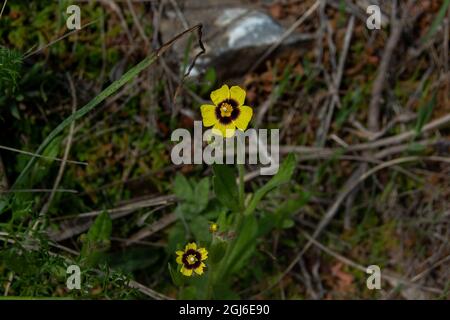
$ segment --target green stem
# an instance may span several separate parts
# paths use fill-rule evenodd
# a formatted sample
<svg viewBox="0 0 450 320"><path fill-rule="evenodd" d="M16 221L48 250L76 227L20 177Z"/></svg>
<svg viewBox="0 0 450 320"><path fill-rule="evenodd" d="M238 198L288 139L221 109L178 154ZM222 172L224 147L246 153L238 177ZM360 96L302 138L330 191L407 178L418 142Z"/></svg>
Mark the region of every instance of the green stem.
<svg viewBox="0 0 450 320"><path fill-rule="evenodd" d="M244 181L245 169L243 164L238 164L239 182L239 204L241 212L242 215L244 211L245 192L244 189L245 188Z"/></svg>
<svg viewBox="0 0 450 320"><path fill-rule="evenodd" d="M234 221L234 231L238 232L241 226L244 217L245 207L244 199L245 199L244 181L245 169L243 164L237 164L238 169L239 181L238 190L239 212L235 212ZM219 281L223 280L225 274L226 274L228 266L228 261L230 254L233 250L236 239L233 239L228 246L223 258L223 259L216 269L216 273L214 279L211 280L212 284L208 284L208 286L213 285ZM239 237L239 234L236 236Z"/></svg>
<svg viewBox="0 0 450 320"><path fill-rule="evenodd" d="M208 267L209 270L208 271L207 289L207 291L206 299L211 299L211 298L213 291L213 282L214 284L213 277L213 268L210 264Z"/></svg>

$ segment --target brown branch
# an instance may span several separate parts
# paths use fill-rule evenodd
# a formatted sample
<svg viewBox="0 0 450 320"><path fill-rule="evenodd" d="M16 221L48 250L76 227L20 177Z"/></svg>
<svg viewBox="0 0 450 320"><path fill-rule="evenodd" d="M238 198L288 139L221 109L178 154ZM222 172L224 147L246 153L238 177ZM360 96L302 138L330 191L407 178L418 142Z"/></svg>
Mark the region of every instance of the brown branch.
<svg viewBox="0 0 450 320"><path fill-rule="evenodd" d="M311 157L328 156L340 151L343 152L351 152L369 150L401 143L411 138L420 136L422 134L439 128L449 124L450 122L450 112L442 117L436 119L423 126L420 133L419 133L414 129L389 137L374 141L359 144L349 145L348 148L323 148L303 146L280 146L280 153L284 154L286 153L293 152L302 154L306 154Z"/></svg>
<svg viewBox="0 0 450 320"><path fill-rule="evenodd" d="M165 228L175 222L177 219L176 215L173 213L164 216L160 219L148 226L140 230L136 233L131 236L129 240L126 241L125 246L128 246L147 237L148 237L157 232Z"/></svg>
<svg viewBox="0 0 450 320"><path fill-rule="evenodd" d="M396 11L395 4L392 12L393 20L391 24L391 33L385 47L375 81L374 81L372 89L372 97L369 105L368 118L368 126L369 130L375 132L379 131L380 105L388 71L393 53L397 46L403 29L404 19L399 20L395 17Z"/></svg>
<svg viewBox="0 0 450 320"><path fill-rule="evenodd" d="M319 134L319 145L322 146L324 145L333 116L336 105L340 106L339 105L339 97L338 93L340 88L341 83L345 64L347 56L353 33L355 18L354 16L351 16L348 23L345 36L344 41L343 49L339 59L338 68L334 75L330 90L332 91L333 95L329 104L328 111L325 119L325 123L321 130Z"/></svg>
<svg viewBox="0 0 450 320"><path fill-rule="evenodd" d="M168 196L163 196L150 199L138 200L129 203L116 208L102 210L98 210L84 213L73 216L65 216L52 219L52 221L72 219L76 221L61 223L58 230L49 229L48 234L51 239L55 241L62 241L68 239L89 229L93 222L93 218L105 211L111 216L111 219L116 219L121 218L136 211L137 210L150 207L169 204L176 200L176 198L173 194ZM83 218L82 222L79 221Z"/></svg>
<svg viewBox="0 0 450 320"><path fill-rule="evenodd" d="M302 232L303 235L317 247L321 250L340 261L348 265L365 273L366 271L366 267L351 260L335 252L322 244L305 232ZM442 290L436 288L430 287L425 287L418 284L414 283L418 278L417 276L410 280L404 279L393 275L387 272L383 272L382 279L385 279L392 283L400 283L409 287L411 287L438 294L442 294ZM448 255L445 259L447 260L449 257Z"/></svg>
<svg viewBox="0 0 450 320"><path fill-rule="evenodd" d="M367 171L367 164L365 163L361 164L353 173L351 177L349 178L331 206L329 208L317 226L312 236L300 252L296 256L284 271L278 278L277 281L272 284L263 291L265 292L271 289L277 285L292 269L300 260L313 243L313 240L317 239L318 237L336 214L340 206L346 197L362 182L375 173L385 168L403 163L424 160L446 162L450 161L449 159L440 157L421 157L413 156L411 157L406 157L394 159L380 164Z"/></svg>

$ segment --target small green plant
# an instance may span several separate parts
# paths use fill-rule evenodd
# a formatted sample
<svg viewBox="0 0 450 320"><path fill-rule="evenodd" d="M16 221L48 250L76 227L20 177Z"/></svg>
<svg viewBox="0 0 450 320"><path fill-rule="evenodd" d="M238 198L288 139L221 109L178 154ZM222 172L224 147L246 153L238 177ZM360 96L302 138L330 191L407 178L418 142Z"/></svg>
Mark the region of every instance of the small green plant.
<svg viewBox="0 0 450 320"><path fill-rule="evenodd" d="M251 195L246 195L242 184L244 171L242 164L238 166L239 175L232 166L217 164L213 166L213 186L214 196L209 204L208 197L209 192L207 178L194 185L181 175L176 177L174 189L179 195L182 189L183 200L179 205L176 211L182 216L182 222L174 228L171 235L173 240L181 240L185 237L196 242L188 245L183 249L176 252L177 268L169 261L169 270L174 284L180 288L179 297L186 299L217 299L238 298L237 294L231 290L233 277L239 274L256 252L256 246L261 236L280 226L281 222L279 217L273 216L268 219L262 215L258 214L258 205L268 192L279 187L290 180L296 165L295 155L290 154L283 162L277 174ZM205 266L198 272L186 271L186 266L190 267L200 263ZM200 198L207 200L201 203L190 200ZM200 251L197 258L195 250ZM193 192L202 189L201 193ZM240 176L239 185L236 180ZM214 218L213 222L207 221ZM190 264L189 258L193 259Z"/></svg>
<svg viewBox="0 0 450 320"><path fill-rule="evenodd" d="M258 240L263 234L281 225L279 217L266 218L258 214L258 206L263 198L271 191L290 181L296 165L296 160L294 154L289 154L280 167L278 173L251 195L245 195L244 180L244 164L237 164L237 169L226 164L213 164L212 184L215 197L209 201L210 186L208 176L197 183L187 180L183 175L177 175L174 186L175 193L181 201L176 210L180 223L173 229L169 249L176 250L176 268L170 261L168 267L174 284L180 288L179 297L186 299L217 299L238 298L238 294L231 290L233 278L240 273L255 253ZM235 86L230 89L225 85L218 90L212 92L211 97L215 105L202 105L203 123L208 126L215 126L217 134L226 138L231 135L225 130L234 132L235 128L244 131L252 115L251 107L244 106L245 91ZM236 108L238 114L244 113L245 120L232 116ZM179 242L190 238L193 242L185 245ZM243 113L242 108L249 111Z"/></svg>
<svg viewBox="0 0 450 320"><path fill-rule="evenodd" d="M0 92L5 95L8 95L14 92L17 87L20 74L22 63L22 55L18 52L14 50L11 50L5 47L0 46Z"/></svg>

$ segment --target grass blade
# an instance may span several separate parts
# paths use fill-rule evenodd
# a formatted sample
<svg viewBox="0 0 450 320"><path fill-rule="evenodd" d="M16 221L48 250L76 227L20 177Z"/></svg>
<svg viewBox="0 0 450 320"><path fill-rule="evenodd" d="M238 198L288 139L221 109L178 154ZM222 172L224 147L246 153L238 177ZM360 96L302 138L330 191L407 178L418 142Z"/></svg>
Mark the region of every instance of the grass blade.
<svg viewBox="0 0 450 320"><path fill-rule="evenodd" d="M67 127L74 121L81 118L114 93L127 83L137 76L142 71L148 67L156 61L157 55L154 53L147 57L124 74L121 78L114 82L106 88L98 95L88 103L63 121L49 134L36 151L35 154L41 154L42 152L49 143ZM32 157L29 161L16 180L12 188L20 186L28 172L36 161L36 157Z"/></svg>
<svg viewBox="0 0 450 320"><path fill-rule="evenodd" d="M186 34L197 30L199 37L199 43L202 48L202 52L205 52L201 40L201 31L202 25L197 25L188 29L179 34L163 45L154 53L147 57L124 74L121 78L114 82L106 88L98 95L88 103L63 121L47 136L36 151L35 154L41 154L42 152L51 141L74 121L79 119L85 115L131 80L135 78L138 74L151 65L169 48L178 40ZM15 188L23 183L26 176L32 167L36 160L36 157L32 157L28 162L14 183L11 189Z"/></svg>

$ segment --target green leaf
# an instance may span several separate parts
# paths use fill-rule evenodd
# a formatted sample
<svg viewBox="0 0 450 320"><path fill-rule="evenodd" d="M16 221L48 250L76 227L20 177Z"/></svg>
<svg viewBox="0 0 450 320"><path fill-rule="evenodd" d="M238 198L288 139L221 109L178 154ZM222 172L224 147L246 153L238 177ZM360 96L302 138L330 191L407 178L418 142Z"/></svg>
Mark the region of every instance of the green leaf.
<svg viewBox="0 0 450 320"><path fill-rule="evenodd" d="M287 228L293 226L293 221L291 217L302 207L308 202L312 194L308 192L302 192L299 198L295 199L289 199L280 204L278 208L273 212L263 212L260 217L258 221L258 228L259 233L258 237L264 236L269 233L275 228Z"/></svg>
<svg viewBox="0 0 450 320"><path fill-rule="evenodd" d="M227 242L221 240L217 240L210 248L209 257L210 263L215 264L221 261L225 255L227 247Z"/></svg>
<svg viewBox="0 0 450 320"><path fill-rule="evenodd" d="M204 244L205 243L210 243L212 239L211 233L209 231L209 222L205 217L201 216L196 216L190 223L190 228L196 240L197 241Z"/></svg>
<svg viewBox="0 0 450 320"><path fill-rule="evenodd" d="M47 177L52 165L52 160L45 159L41 159L33 169L31 174L29 178L30 178L29 185L35 185L40 182L46 177ZM56 158L60 151L60 146L63 137L59 136L52 141L45 149L41 155L51 158ZM20 197L21 196L15 196Z"/></svg>
<svg viewBox="0 0 450 320"><path fill-rule="evenodd" d="M18 120L21 120L21 117L18 109L16 104L13 104L11 107L10 112L11 110L11 115Z"/></svg>
<svg viewBox="0 0 450 320"><path fill-rule="evenodd" d="M181 203L175 208L175 213L178 219L181 220L185 220L189 221L193 219L197 216L198 216L198 212L195 205L189 202L186 201Z"/></svg>
<svg viewBox="0 0 450 320"><path fill-rule="evenodd" d="M426 146L416 142L412 142L408 145L407 150L408 152L412 153L419 154L425 151L426 150Z"/></svg>
<svg viewBox="0 0 450 320"><path fill-rule="evenodd" d="M97 217L92 225L89 230L87 234L83 235L82 240L83 244L81 252L81 256L86 259L88 264L94 264L98 260L101 255L99 253L106 251L109 247L110 243L110 238L112 230L112 221L108 214L105 210Z"/></svg>
<svg viewBox="0 0 450 320"><path fill-rule="evenodd" d="M11 50L6 47L0 46L0 92L3 94L14 91L17 86L23 61L23 56L18 52L14 50Z"/></svg>
<svg viewBox="0 0 450 320"><path fill-rule="evenodd" d="M176 196L183 201L179 203L179 204L175 210L177 217L181 219L191 220L198 216L207 206L209 201L209 194L210 186L209 179L205 178L201 180L193 187L191 182L189 182L182 174L178 174L175 179L174 184L174 191Z"/></svg>
<svg viewBox="0 0 450 320"><path fill-rule="evenodd" d="M286 229L289 228L293 227L295 224L295 222L290 218L288 218L282 221L282 228Z"/></svg>
<svg viewBox="0 0 450 320"><path fill-rule="evenodd" d="M450 0L445 0L440 9L437 15L429 29L422 41L422 43L426 43L434 34L437 31L438 27L442 22L445 17L447 9L448 8L450 4Z"/></svg>
<svg viewBox="0 0 450 320"><path fill-rule="evenodd" d="M230 283L226 283L222 282L223 283L218 283L214 285L213 290L213 297L214 299L223 300L236 300L240 299L239 295L233 291L230 287Z"/></svg>
<svg viewBox="0 0 450 320"><path fill-rule="evenodd" d="M234 170L232 170L230 166L225 165L221 165L215 164L213 168L214 175L213 182L214 191L217 198L222 204L233 211L239 211L239 202L238 189L236 181L236 176Z"/></svg>
<svg viewBox="0 0 450 320"><path fill-rule="evenodd" d="M424 105L420 107L419 111L418 112L418 116L416 124L416 129L415 127L416 134L420 134L421 131L423 126L430 118L432 114L434 107L436 103L436 93L434 93L430 101Z"/></svg>
<svg viewBox="0 0 450 320"><path fill-rule="evenodd" d="M217 225L218 224L220 232L221 231L228 231L231 227L234 220L234 215L227 215L227 211L225 210L224 210L220 212L216 221Z"/></svg>
<svg viewBox="0 0 450 320"><path fill-rule="evenodd" d="M187 179L184 175L178 173L175 178L174 185L174 192L176 196L180 199L188 201L192 201L194 199L194 195L193 190L191 185Z"/></svg>
<svg viewBox="0 0 450 320"><path fill-rule="evenodd" d="M209 92L210 92L212 88L216 81L217 77L216 72L214 68L208 68L204 76L204 80L201 87L200 91L200 95L203 96Z"/></svg>
<svg viewBox="0 0 450 320"><path fill-rule="evenodd" d="M179 250L179 245L185 242L186 240L187 235L186 234L186 230L182 222L178 221L170 230L168 238L168 244L166 248L166 252L169 254L173 254L178 248Z"/></svg>
<svg viewBox="0 0 450 320"><path fill-rule="evenodd" d="M197 295L197 288L194 286L188 286L179 291L179 295L178 299L183 300L192 300L196 299Z"/></svg>
<svg viewBox="0 0 450 320"><path fill-rule="evenodd" d="M89 230L87 234L87 238L92 241L108 241L110 237L112 229L112 221L109 215L106 211L104 211L96 218L93 224Z"/></svg>
<svg viewBox="0 0 450 320"><path fill-rule="evenodd" d="M254 251L256 246L256 241L258 233L258 224L256 219L254 215L248 215L250 216L245 216L240 227L237 231L238 236L232 245L231 252L227 258L225 271L223 276L231 275L237 272L246 265L248 259L250 258Z"/></svg>
<svg viewBox="0 0 450 320"><path fill-rule="evenodd" d="M259 203L266 194L273 189L285 183L289 182L296 166L297 161L293 154L289 154L286 158L281 165L277 174L267 183L263 187L256 191L254 195L245 212L246 215L253 213Z"/></svg>
<svg viewBox="0 0 450 320"><path fill-rule="evenodd" d="M172 263L168 263L168 267L169 273L171 277L173 283L177 286L182 286L184 283L183 275L176 269L173 268L171 264Z"/></svg>
<svg viewBox="0 0 450 320"><path fill-rule="evenodd" d="M312 194L306 190L305 192L301 192L299 198L286 201L282 204L280 206L274 213L275 219L278 227L286 227L286 221L291 220L291 217L310 200Z"/></svg>
<svg viewBox="0 0 450 320"><path fill-rule="evenodd" d="M200 180L200 181L195 187L195 189L193 197L194 202L196 205L198 212L200 212L204 210L207 206L209 201L209 195L210 185L209 178L207 177Z"/></svg>

